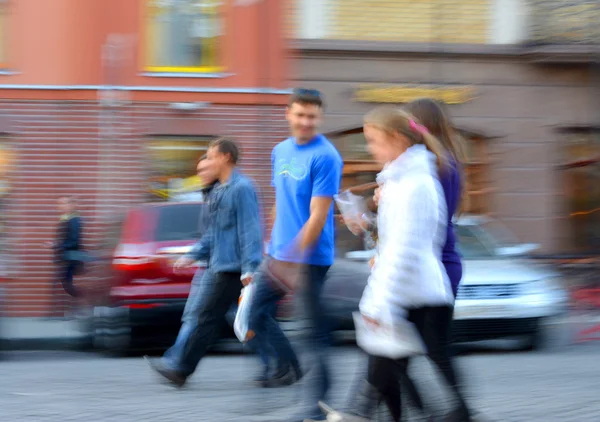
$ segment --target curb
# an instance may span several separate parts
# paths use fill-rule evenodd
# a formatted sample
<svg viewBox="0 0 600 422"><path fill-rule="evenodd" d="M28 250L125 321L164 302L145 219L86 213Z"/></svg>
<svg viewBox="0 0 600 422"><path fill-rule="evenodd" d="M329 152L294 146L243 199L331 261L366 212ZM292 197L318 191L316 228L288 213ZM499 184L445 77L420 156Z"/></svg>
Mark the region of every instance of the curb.
<svg viewBox="0 0 600 422"><path fill-rule="evenodd" d="M68 337L36 338L6 338L0 340L0 350L3 351L83 351L91 349L91 338L86 336L74 336L72 337Z"/></svg>

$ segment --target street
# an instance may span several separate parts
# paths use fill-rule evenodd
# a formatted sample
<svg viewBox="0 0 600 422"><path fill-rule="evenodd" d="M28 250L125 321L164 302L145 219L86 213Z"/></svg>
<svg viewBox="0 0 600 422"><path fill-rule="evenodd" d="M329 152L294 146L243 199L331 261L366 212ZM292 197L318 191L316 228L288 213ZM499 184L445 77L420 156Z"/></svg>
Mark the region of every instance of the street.
<svg viewBox="0 0 600 422"><path fill-rule="evenodd" d="M69 352L12 352L0 365L3 376L0 385L0 405L4 420L45 422L50 421L189 421L215 421L284 422L291 406L300 402L302 385L281 389L263 390L252 387L249 383L257 368L252 355L217 355L206 358L187 387L179 391L160 384L141 357L112 359L93 354ZM598 397L600 343L590 343L549 352L472 351L459 357L459 364L466 376L467 390L475 409L488 421L569 421L600 420L600 401ZM343 400L361 357L354 347L335 348L333 363L335 382L331 402L339 405ZM410 366L412 372L433 406L439 409L444 407L444 396L431 396L435 383L429 364L420 358Z"/></svg>

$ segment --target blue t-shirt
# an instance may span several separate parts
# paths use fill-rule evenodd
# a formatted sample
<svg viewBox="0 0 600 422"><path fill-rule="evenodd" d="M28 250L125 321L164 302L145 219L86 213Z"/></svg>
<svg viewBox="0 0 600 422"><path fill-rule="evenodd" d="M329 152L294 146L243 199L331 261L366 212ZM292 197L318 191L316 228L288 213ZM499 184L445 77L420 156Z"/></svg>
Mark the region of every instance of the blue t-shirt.
<svg viewBox="0 0 600 422"><path fill-rule="evenodd" d="M272 153L272 184L275 189L276 201L276 215L268 251L270 256L281 261L326 266L334 264L334 231L333 202L332 204L322 234L309 253L303 259L294 250L298 235L310 217L310 202L313 197L332 197L339 192L343 165L343 161L338 151L323 135L318 135L307 144L297 144L294 138L289 138L276 146Z"/></svg>

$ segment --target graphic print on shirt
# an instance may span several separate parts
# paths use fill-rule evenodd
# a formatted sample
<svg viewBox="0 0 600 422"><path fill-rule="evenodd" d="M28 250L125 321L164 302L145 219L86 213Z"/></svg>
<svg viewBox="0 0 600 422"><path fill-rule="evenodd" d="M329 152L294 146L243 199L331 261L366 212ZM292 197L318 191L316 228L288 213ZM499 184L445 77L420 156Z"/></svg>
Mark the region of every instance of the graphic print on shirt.
<svg viewBox="0 0 600 422"><path fill-rule="evenodd" d="M308 174L308 168L303 164L297 162L296 158L288 159L281 158L277 161L276 166L276 172L277 176L285 177L289 177L295 180L299 181L305 179Z"/></svg>

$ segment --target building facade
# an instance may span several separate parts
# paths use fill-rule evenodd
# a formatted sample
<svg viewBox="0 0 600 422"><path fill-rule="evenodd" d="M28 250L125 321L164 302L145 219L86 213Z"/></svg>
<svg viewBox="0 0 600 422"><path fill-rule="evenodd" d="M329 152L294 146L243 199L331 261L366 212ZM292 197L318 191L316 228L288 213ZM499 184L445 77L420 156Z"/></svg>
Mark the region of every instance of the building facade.
<svg viewBox="0 0 600 422"><path fill-rule="evenodd" d="M467 0L458 2L394 0L299 0L294 3L287 26L294 43L294 84L322 90L327 100L326 130L346 159L347 186L372 180L377 169L369 160L361 127L364 113L378 104L402 104L419 97L434 97L445 102L457 129L468 141L467 185L472 213L491 215L513 231L521 241L539 243L543 254L584 254L600 252L600 180L596 163L600 153L598 138L600 79L597 48L600 37L597 26L600 8L597 3L585 1Z"/></svg>
<svg viewBox="0 0 600 422"><path fill-rule="evenodd" d="M287 134L284 113L288 93L286 43L283 34L283 5L279 0L249 1L227 0L114 0L92 1L70 0L4 0L0 2L0 150L3 267L9 316L41 316L63 311L52 301L53 257L43 242L53 240L59 216L55 206L59 196L75 195L84 221L84 240L87 250L100 250L114 219L127 207L141 202L167 200L170 192L198 183L194 178L196 160L205 151L208 142L218 136L230 136L242 145L242 169L259 183L266 206L272 201L269 174L264 171L272 146ZM79 281L92 287L97 281L93 270Z"/></svg>

